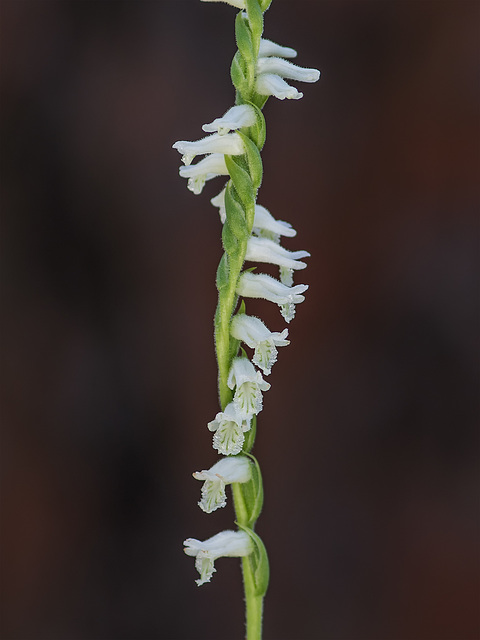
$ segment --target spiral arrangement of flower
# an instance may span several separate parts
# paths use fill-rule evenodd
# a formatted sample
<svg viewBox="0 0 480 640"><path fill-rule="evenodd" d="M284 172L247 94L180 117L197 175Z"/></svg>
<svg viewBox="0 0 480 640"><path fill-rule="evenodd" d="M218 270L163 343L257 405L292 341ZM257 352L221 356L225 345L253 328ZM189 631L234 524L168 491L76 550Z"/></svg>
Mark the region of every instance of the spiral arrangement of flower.
<svg viewBox="0 0 480 640"><path fill-rule="evenodd" d="M319 70L298 67L288 60L297 56L296 51L263 38L263 16L273 0L223 0L240 10L235 19L235 35L238 48L231 65L231 78L236 91L235 103L225 114L202 127L209 135L197 141L179 141L172 146L183 155L180 176L188 179L188 188L195 194L200 194L206 182L222 175L229 180L211 203L219 209L222 226L222 241L224 252L217 270L218 303L215 315L215 344L218 367L219 412L207 426L213 434L213 446L223 457L209 469L194 473L194 478L203 481L199 506L208 514L226 505L226 486L231 485L235 510L237 530L223 531L205 541L190 538L184 541L186 554L195 557L195 565L199 574L198 585L209 582L215 570L214 561L221 557L241 557L245 591L247 640L260 639L263 602L269 579L268 559L264 544L255 531L255 524L263 505L263 488L259 464L251 452L255 440L257 419L263 405L263 395L271 386L263 377L269 375L277 357L277 348L288 345L288 329L274 333L258 318L246 314L246 298L261 298L277 304L285 321L290 322L295 314L295 305L303 302L307 284L293 284L294 271L305 269L308 251L288 251L280 243L282 237L294 237L296 232L289 223L275 219L265 207L257 203L257 193L262 180L263 168L260 153L265 142L266 130L262 109L270 95L280 99L299 99L304 95L286 81L316 82L320 76ZM279 279L243 268L245 260L279 266ZM242 345L254 351L250 360ZM205 156L193 165L197 155Z"/></svg>

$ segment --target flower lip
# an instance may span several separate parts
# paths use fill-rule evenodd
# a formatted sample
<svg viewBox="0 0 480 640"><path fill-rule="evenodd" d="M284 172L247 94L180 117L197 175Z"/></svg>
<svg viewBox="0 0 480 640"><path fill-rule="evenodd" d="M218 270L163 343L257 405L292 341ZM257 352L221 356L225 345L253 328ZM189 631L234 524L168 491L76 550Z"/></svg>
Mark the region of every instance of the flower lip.
<svg viewBox="0 0 480 640"><path fill-rule="evenodd" d="M225 160L225 155L218 153L211 153L194 165L180 166L179 173L181 177L189 178L188 187L193 193L198 194L202 192L205 182L220 175L229 175Z"/></svg>
<svg viewBox="0 0 480 640"><path fill-rule="evenodd" d="M184 541L184 551L186 555L196 558L195 562L195 566L201 577L195 581L199 587L210 580L215 571L214 564L215 560L221 557L242 557L250 555L253 551L253 544L249 535L243 531L237 531L225 530L204 541L201 541L193 538L189 538Z"/></svg>
<svg viewBox="0 0 480 640"><path fill-rule="evenodd" d="M213 421L209 422L207 426L210 431L214 432L213 441L213 447L223 455L236 455L241 452L245 438L244 432L251 430L251 415L242 415L238 412L234 402L230 402L226 407L224 411L218 413Z"/></svg>
<svg viewBox="0 0 480 640"><path fill-rule="evenodd" d="M204 481L202 488L202 498L198 503L201 509L207 513L210 513L226 505L226 496L225 489L226 485L234 483L244 483L250 480L251 476L251 466L247 457L239 455L226 457L221 459L208 470L192 473L195 479Z"/></svg>
<svg viewBox="0 0 480 640"><path fill-rule="evenodd" d="M256 233L264 231L270 232L279 236L294 237L297 233L295 229L287 222L275 219L267 209L261 205L255 205L255 212L253 228Z"/></svg>
<svg viewBox="0 0 480 640"><path fill-rule="evenodd" d="M263 404L262 391L267 391L271 385L263 380L262 374L254 368L253 364L245 357L238 357L233 359L227 382L228 387L235 390L233 402L237 414L245 419L251 419L252 415L257 415L262 409Z"/></svg>
<svg viewBox="0 0 480 640"><path fill-rule="evenodd" d="M278 99L282 100L286 98L289 99L300 99L303 97L303 93L299 92L282 78L278 74L261 73L256 80L256 89L259 94L267 96L273 95Z"/></svg>
<svg viewBox="0 0 480 640"><path fill-rule="evenodd" d="M204 124L201 128L206 132L218 132L219 135L224 135L229 131L251 126L255 123L255 110L249 105L237 105L232 107L221 117L214 120L210 123Z"/></svg>
<svg viewBox="0 0 480 640"><path fill-rule="evenodd" d="M305 298L302 294L308 289L308 285L301 284L290 287L283 284L274 278L266 274L256 274L248 272L243 272L240 276L237 287L237 293L242 296L256 298L263 298L278 304L283 304L291 302L297 304L303 302Z"/></svg>
<svg viewBox="0 0 480 640"><path fill-rule="evenodd" d="M293 269L303 269L307 267L306 263L299 260L300 258L311 257L307 251L289 251L272 240L267 238L259 238L252 236L247 243L247 249L245 259L251 261L275 264L279 266L287 267Z"/></svg>
<svg viewBox="0 0 480 640"><path fill-rule="evenodd" d="M273 364L277 361L277 347L282 346L287 346L290 342L286 339L288 335L288 329L284 329L281 333L271 332L260 319L255 317L244 314L236 314L232 320L231 325L231 332L232 336L240 340L255 350L252 361L262 370L265 375L270 375Z"/></svg>
<svg viewBox="0 0 480 640"><path fill-rule="evenodd" d="M237 133L233 133L226 135L221 135L215 133L196 141L179 141L174 143L172 147L184 155L182 160L186 165L190 165L195 156L212 153L213 154L242 155L245 152L243 140Z"/></svg>

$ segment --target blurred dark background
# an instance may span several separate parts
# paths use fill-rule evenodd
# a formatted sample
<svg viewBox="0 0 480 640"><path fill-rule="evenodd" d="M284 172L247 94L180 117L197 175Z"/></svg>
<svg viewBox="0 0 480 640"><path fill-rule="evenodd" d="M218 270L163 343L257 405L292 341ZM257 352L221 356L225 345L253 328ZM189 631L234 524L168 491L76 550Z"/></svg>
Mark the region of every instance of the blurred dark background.
<svg viewBox="0 0 480 640"><path fill-rule="evenodd" d="M238 561L220 559L212 584L197 589L193 561L181 552L184 537L205 538L232 525L232 506L207 517L196 505L201 487L190 475L216 460L206 424L217 412L212 322L216 298L214 275L221 252L219 219L209 200L224 183L216 179L196 198L178 176L179 155L170 148L175 140L201 138L201 125L222 114L234 100L227 70L235 50L232 7L189 0L1 0L1 283L2 390L1 637L6 640L242 640L243 604ZM477 1L275 0L266 16L266 37L299 50L298 64L322 69L318 84L297 86L306 94L300 102L270 100L265 109L268 130L260 202L299 231L287 247L311 250L309 268L296 279L311 286L290 328L291 347L281 350L264 403L255 450L263 469L267 502L257 528L269 550L272 577L265 610L265 640L479 640L478 457L478 304L479 104L480 6ZM261 301L248 306L276 331L285 326L275 306Z"/></svg>

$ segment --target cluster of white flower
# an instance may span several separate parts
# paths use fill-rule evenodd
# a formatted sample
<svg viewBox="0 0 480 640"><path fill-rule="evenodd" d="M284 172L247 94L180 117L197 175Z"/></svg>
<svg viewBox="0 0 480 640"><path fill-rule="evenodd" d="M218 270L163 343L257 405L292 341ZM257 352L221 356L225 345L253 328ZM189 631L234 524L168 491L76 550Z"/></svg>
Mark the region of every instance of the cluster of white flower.
<svg viewBox="0 0 480 640"><path fill-rule="evenodd" d="M205 512L210 513L226 504L225 488L227 484L249 482L252 477L252 463L248 457L241 454L246 434L251 428L253 418L262 410L262 393L271 388L255 365L268 376L277 358L277 347L289 345L287 328L280 333L270 331L261 320L240 311L233 317L230 327L231 336L255 351L251 361L244 355L233 358L227 384L233 392L233 399L207 426L213 434L213 447L224 457L209 469L193 474L196 479L204 481L199 505ZM293 285L293 271L306 268L306 264L300 260L311 255L305 251L289 251L280 245L280 237L294 237L296 232L289 223L275 219L264 206L256 204L252 233L247 243L245 259L254 262L274 264L279 267L279 280L265 274L258 274L247 271L242 272L237 282L236 293L244 298L262 298L278 304L285 321L290 323L295 313L295 305L303 301L307 285ZM180 169L180 176L188 179L188 188L195 194L201 193L206 182L216 176L229 176L225 156L237 156L245 154L245 146L239 130L253 126L256 121L255 109L250 105L242 104L230 108L225 114L202 127L209 135L197 141L179 141L172 146L181 153L184 165ZM296 51L267 40L261 39L255 77L255 92L262 96L274 96L280 99L299 99L304 95L287 83L285 79L316 82L321 74L317 70L298 67L287 60L296 56ZM185 553L196 557L196 567L201 576L198 585L209 581L214 571L214 560L221 556L243 556L252 553L252 541L245 531L224 531L203 542L193 539L185 540ZM226 221L225 188L210 202L218 208L222 224ZM245 10L245 0L225 0L228 4ZM195 164L191 163L197 155L206 156Z"/></svg>

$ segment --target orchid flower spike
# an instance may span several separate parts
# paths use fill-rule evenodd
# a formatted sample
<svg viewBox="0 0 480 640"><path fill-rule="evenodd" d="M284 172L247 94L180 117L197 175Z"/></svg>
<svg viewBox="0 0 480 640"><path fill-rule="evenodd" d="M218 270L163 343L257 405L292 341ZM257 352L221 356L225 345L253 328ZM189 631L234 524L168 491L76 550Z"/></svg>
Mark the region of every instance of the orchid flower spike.
<svg viewBox="0 0 480 640"><path fill-rule="evenodd" d="M283 330L281 333L275 332L271 332L260 319L244 314L238 314L232 319L231 328L231 333L233 337L243 342L255 351L252 361L262 370L265 375L270 375L272 366L277 360L277 346L286 346L291 343L286 339L288 335L288 329Z"/></svg>
<svg viewBox="0 0 480 640"><path fill-rule="evenodd" d="M244 433L250 430L251 426L251 415L247 417L239 414L233 402L228 404L223 412L218 412L214 420L208 423L207 428L214 433L213 442L213 447L223 455L236 455L240 453L245 439Z"/></svg>
<svg viewBox="0 0 480 640"><path fill-rule="evenodd" d="M272 56L276 56L286 58L294 58L297 56L297 52L292 48L283 46L276 43L267 39L260 39L259 56L260 58Z"/></svg>
<svg viewBox="0 0 480 640"><path fill-rule="evenodd" d="M289 251L270 239L266 238L260 238L252 236L248 239L245 259L250 261L274 264L283 267L287 267L293 269L303 269L307 266L305 262L302 262L298 259L311 256L307 251Z"/></svg>
<svg viewBox="0 0 480 640"><path fill-rule="evenodd" d="M210 581L213 574L216 570L214 567L215 560L221 557L242 557L250 555L253 551L253 544L249 535L243 531L237 531L225 530L202 542L196 539L189 538L184 541L184 552L188 555L196 558L195 562L195 566L201 577L195 581L198 586Z"/></svg>
<svg viewBox="0 0 480 640"><path fill-rule="evenodd" d="M197 195L202 192L205 182L220 175L229 175L228 170L226 166L224 154L218 153L212 153L194 165L182 166L179 169L180 176L188 179L188 189Z"/></svg>
<svg viewBox="0 0 480 640"><path fill-rule="evenodd" d="M198 503L203 512L210 513L226 505L226 496L225 489L226 485L234 483L244 483L249 481L252 476L250 460L245 456L232 456L223 458L209 469L193 473L195 479L204 481L202 489L202 500Z"/></svg>
<svg viewBox="0 0 480 640"><path fill-rule="evenodd" d="M276 220L266 208L261 205L255 205L255 211L253 227L253 232L258 236L267 237L278 243L280 236L293 237L297 234L296 230L287 222Z"/></svg>
<svg viewBox="0 0 480 640"><path fill-rule="evenodd" d="M210 123L204 124L201 128L206 132L218 132L218 134L223 135L230 131L252 126L255 122L255 110L249 105L243 104L245 105L237 105L229 109L221 118L217 118Z"/></svg>
<svg viewBox="0 0 480 640"><path fill-rule="evenodd" d="M233 133L225 135L221 135L215 133L196 141L179 141L173 144L173 148L183 154L182 161L186 165L190 165L195 156L202 154L215 153L231 155L241 155L245 152L242 138L237 133Z"/></svg>
<svg viewBox="0 0 480 640"><path fill-rule="evenodd" d="M301 284L290 287L285 285L274 278L266 274L254 274L250 272L243 272L240 276L238 281L236 290L237 294L244 297L261 298L271 301L279 305L282 315L288 323L293 319L295 313L295 309L294 305L303 302L305 298L302 294L308 289L308 285ZM291 302L288 311L281 306Z"/></svg>
<svg viewBox="0 0 480 640"><path fill-rule="evenodd" d="M233 390L235 388L233 403L237 414L244 419L250 419L253 415L257 415L262 409L262 391L267 391L271 385L263 380L261 373L255 369L252 363L245 357L238 357L233 359L227 382L228 387Z"/></svg>

